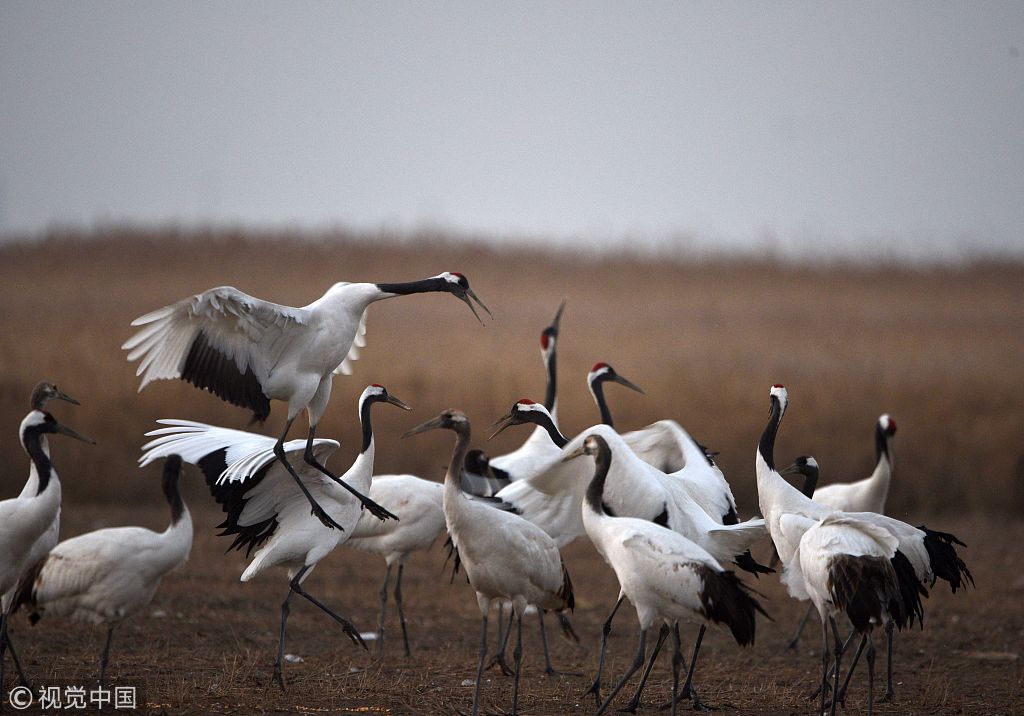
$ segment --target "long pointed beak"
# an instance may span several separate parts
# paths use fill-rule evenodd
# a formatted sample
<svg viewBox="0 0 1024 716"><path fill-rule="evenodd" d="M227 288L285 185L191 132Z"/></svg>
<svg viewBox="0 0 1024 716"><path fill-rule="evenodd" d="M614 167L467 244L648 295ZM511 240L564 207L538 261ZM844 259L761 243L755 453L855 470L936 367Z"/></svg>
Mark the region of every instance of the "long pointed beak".
<svg viewBox="0 0 1024 716"><path fill-rule="evenodd" d="M508 415L504 416L491 425L487 430L494 430L488 438L488 440L492 439L507 428L518 423L514 415L510 412Z"/></svg>
<svg viewBox="0 0 1024 716"><path fill-rule="evenodd" d="M624 378L620 375L616 374L612 379L613 381L633 390L642 394L646 394L644 390L627 379Z"/></svg>
<svg viewBox="0 0 1024 716"><path fill-rule="evenodd" d="M400 408L407 411L411 411L413 409L411 407L399 399L389 394L385 401L390 404Z"/></svg>
<svg viewBox="0 0 1024 716"><path fill-rule="evenodd" d="M402 438L406 438L434 429L441 428L443 424L443 419L439 416L413 428L402 435Z"/></svg>
<svg viewBox="0 0 1024 716"><path fill-rule="evenodd" d="M798 465L795 463L788 466L779 472L779 474L784 476L786 475L795 474L800 472Z"/></svg>
<svg viewBox="0 0 1024 716"><path fill-rule="evenodd" d="M562 460L562 462L567 462L586 454L585 446L582 445L574 451L565 456Z"/></svg>
<svg viewBox="0 0 1024 716"><path fill-rule="evenodd" d="M561 317L566 304L566 300L567 299L563 298L558 308L554 318L550 327L554 329L556 336L559 329Z"/></svg>
<svg viewBox="0 0 1024 716"><path fill-rule="evenodd" d="M474 300L493 320L493 315L483 302L479 299L475 293L471 288L467 288L464 293L456 293L455 295L468 305L481 325L485 325L485 324L470 299Z"/></svg>
<svg viewBox="0 0 1024 716"><path fill-rule="evenodd" d="M57 395L53 397L57 399L65 401L75 405L81 405L79 401L75 399L63 392L57 389Z"/></svg>
<svg viewBox="0 0 1024 716"><path fill-rule="evenodd" d="M87 443L89 444L96 445L95 441L77 432L71 428L59 423L56 426L57 432Z"/></svg>

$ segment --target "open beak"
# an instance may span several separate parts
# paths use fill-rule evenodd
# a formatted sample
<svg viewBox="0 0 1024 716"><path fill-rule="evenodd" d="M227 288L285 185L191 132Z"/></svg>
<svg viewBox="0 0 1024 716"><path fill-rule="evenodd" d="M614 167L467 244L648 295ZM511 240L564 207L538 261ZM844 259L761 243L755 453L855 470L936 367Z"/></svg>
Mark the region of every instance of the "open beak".
<svg viewBox="0 0 1024 716"><path fill-rule="evenodd" d="M390 404L400 408L407 411L411 411L413 409L411 407L402 401L395 397L389 394L385 401Z"/></svg>
<svg viewBox="0 0 1024 716"><path fill-rule="evenodd" d="M562 460L562 462L567 462L586 454L585 446L581 445L581 446L571 453L565 456Z"/></svg>
<svg viewBox="0 0 1024 716"><path fill-rule="evenodd" d="M613 381L642 394L645 394L645 391L630 381L617 374L612 378Z"/></svg>
<svg viewBox="0 0 1024 716"><path fill-rule="evenodd" d="M520 424L514 415L511 411L508 415L504 416L491 425L487 430L494 430L488 438L490 440L510 426Z"/></svg>
<svg viewBox="0 0 1024 716"><path fill-rule="evenodd" d="M53 398L68 402L75 405L81 405L80 402L56 388L57 395Z"/></svg>
<svg viewBox="0 0 1024 716"><path fill-rule="evenodd" d="M474 315L483 326L484 322L478 313L472 302L474 301L493 319L493 315L490 311L476 295L474 291L470 288L466 288L464 292L460 292L453 294L455 295L469 306Z"/></svg>
<svg viewBox="0 0 1024 716"><path fill-rule="evenodd" d="M433 429L437 429L443 427L443 418L439 416L413 428L401 436L404 438L410 437Z"/></svg>
<svg viewBox="0 0 1024 716"><path fill-rule="evenodd" d="M96 445L95 441L62 424L58 423L56 427L57 432L87 443L89 444Z"/></svg>

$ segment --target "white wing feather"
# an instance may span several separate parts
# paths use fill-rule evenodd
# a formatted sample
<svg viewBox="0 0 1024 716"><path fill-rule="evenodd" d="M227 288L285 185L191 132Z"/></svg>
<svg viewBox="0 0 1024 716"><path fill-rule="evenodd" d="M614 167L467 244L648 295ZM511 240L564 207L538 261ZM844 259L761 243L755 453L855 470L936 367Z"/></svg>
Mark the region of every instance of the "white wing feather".
<svg viewBox="0 0 1024 716"><path fill-rule="evenodd" d="M201 330L211 345L234 362L241 373L251 370L262 384L295 334L295 329L309 321L309 312L305 309L289 307L261 300L227 285L208 290L135 319L132 326L145 326L121 346L129 352L128 361L140 360L136 374L142 376L139 391L154 380L180 378L190 347Z"/></svg>

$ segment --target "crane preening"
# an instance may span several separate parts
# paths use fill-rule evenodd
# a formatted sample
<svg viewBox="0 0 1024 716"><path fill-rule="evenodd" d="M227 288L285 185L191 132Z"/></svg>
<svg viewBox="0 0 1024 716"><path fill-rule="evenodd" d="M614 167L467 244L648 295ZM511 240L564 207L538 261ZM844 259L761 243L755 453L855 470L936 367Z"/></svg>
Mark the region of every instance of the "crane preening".
<svg viewBox="0 0 1024 716"><path fill-rule="evenodd" d="M122 346L131 361L139 360L140 391L153 380L182 379L239 407L252 410L255 420L262 421L269 416L271 399L287 402L287 420L272 450L311 505L312 511L327 527L340 527L314 498L286 456L284 442L294 420L305 409L310 424L303 461L348 490L379 519L396 517L334 475L318 460L313 447L317 425L329 401L333 374L351 372L350 366L364 342L367 309L372 302L398 296L434 292L450 293L467 304L480 322L473 300L491 316L486 306L477 298L464 274L449 271L427 279L402 283L335 283L317 300L304 307L284 306L259 299L228 286L210 289L139 317L131 325L143 327Z"/></svg>

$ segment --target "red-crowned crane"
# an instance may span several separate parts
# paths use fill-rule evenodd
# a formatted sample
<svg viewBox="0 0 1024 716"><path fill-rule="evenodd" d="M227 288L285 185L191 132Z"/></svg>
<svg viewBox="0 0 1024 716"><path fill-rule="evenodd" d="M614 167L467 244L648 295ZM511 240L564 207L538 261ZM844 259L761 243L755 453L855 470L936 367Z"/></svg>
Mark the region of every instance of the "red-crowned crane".
<svg viewBox="0 0 1024 716"><path fill-rule="evenodd" d="M923 527L916 528L906 523L872 512L838 512L809 498L787 482L775 468L774 445L778 428L788 404L788 393L782 385L775 384L770 390L770 419L761 436L755 458L759 504L773 542L784 566L782 580L796 598L813 600L813 591L801 583L803 566L798 553L806 533L817 525L858 523L857 528L885 550L888 543L875 528L882 528L896 543L889 561L898 586L899 604L886 606L884 622L889 644L888 684L885 699L892 698L892 631L923 620L922 597L927 597L929 588L939 579L947 582L953 592L974 580L954 545L965 546L955 536ZM867 578L866 584L879 585L880 576ZM843 604L849 600L837 593L834 597ZM871 572L879 576L884 567L879 567ZM840 700L842 693L833 694L833 701ZM850 616L856 628L858 620ZM860 643L867 641L866 634Z"/></svg>
<svg viewBox="0 0 1024 716"><path fill-rule="evenodd" d="M25 559L27 565L34 564L48 553L57 543L59 539L60 513L59 506L48 529L36 540ZM34 387L30 400L30 411L43 411L47 402L51 400L61 400L76 405L81 405L78 401L64 393L54 384L47 382L41 382ZM34 470L30 470L29 476L19 496L24 498L34 495L38 489L38 473ZM0 610L8 612L15 594L16 588L12 588L5 593L0 601Z"/></svg>
<svg viewBox="0 0 1024 716"><path fill-rule="evenodd" d="M893 439L897 429L895 421L886 413L877 419L874 432L876 459L876 465L870 477L851 483L835 483L817 488L820 473L817 464L811 456L800 456L790 468L780 474L798 473L804 475L805 481L801 491L819 503L840 511L855 512L863 511L884 514L887 497L894 470L892 451ZM787 648L795 649L810 613L814 609L812 604L801 621Z"/></svg>
<svg viewBox="0 0 1024 716"><path fill-rule="evenodd" d="M307 412L310 427L303 460L357 497L364 506L381 519L395 517L333 474L317 459L313 447L317 425L329 401L333 374L350 372L349 365L364 342L366 311L372 302L398 296L432 292L449 292L467 304L481 322L472 301L490 313L472 290L464 274L446 272L427 279L402 283L336 283L321 297L303 308L289 307L255 298L232 287L217 287L143 315L131 324L144 327L122 345L130 361L139 360L140 391L153 380L180 378L235 405L252 410L256 421L268 418L271 399L287 402L287 420L272 450L308 500L315 515L328 527L340 527L318 504L285 455L284 442L294 420L303 409Z"/></svg>
<svg viewBox="0 0 1024 716"><path fill-rule="evenodd" d="M349 491L308 463L301 463L297 469L307 491L314 494L341 529L327 529L305 509L305 500L291 488L289 478L276 456L274 438L185 420L160 420L168 426L146 434L156 438L145 446L141 464L175 453L202 470L212 495L226 513L222 535L236 536L230 548L245 549L248 556L255 548L256 554L240 578L247 582L267 568L277 565L288 567L289 590L282 604L279 641L273 679L284 690L282 669L286 626L292 593L301 595L339 623L347 636L357 645L366 646L353 624L330 609L303 588L302 583L319 561L352 535L361 513L361 504ZM341 479L363 493L370 489L375 449L370 410L375 403L388 403L407 410L408 406L389 394L382 385L367 386L359 398L359 414L362 426L362 444L360 453ZM315 439L311 448L319 460L325 460L340 446L335 440ZM283 446L288 453L310 448L302 440L291 440Z"/></svg>
<svg viewBox="0 0 1024 716"><path fill-rule="evenodd" d="M52 414L34 407L22 421L19 430L20 442L31 460L29 481L35 485L35 490L30 494L0 501L0 594L6 594L17 586L29 564L28 559L33 553L34 546L53 525L61 505L61 485L51 459L47 435L62 434L92 444L94 442L57 421ZM9 637L7 623L9 604L0 613L0 689L3 683L4 652L9 648L18 674L23 684L28 683Z"/></svg>
<svg viewBox="0 0 1024 716"><path fill-rule="evenodd" d="M465 494L460 488L460 469L468 450L471 431L469 420L461 411L448 409L438 416L408 431L406 437L435 429L447 429L456 432L456 440L444 483L443 504L447 529L458 552L470 583L475 591L482 618L480 650L472 708L473 716L478 714L480 689L486 653L488 612L494 600L511 600L517 624L517 641L514 651L515 671L511 714L517 713L522 660L522 615L529 604L541 610L571 610L574 605L572 585L556 544L542 529L512 513L498 510Z"/></svg>
<svg viewBox="0 0 1024 716"><path fill-rule="evenodd" d="M186 561L192 545L193 529L191 517L180 496L178 482L181 469L181 458L170 454L165 462L161 484L171 512L170 525L162 532L134 526L102 529L65 540L58 544L29 570L15 601L14 609L23 604L31 611L30 620L33 625L43 616L65 617L94 624L108 624L106 639L100 657L99 684L104 685L113 631L116 626L150 603L163 577Z"/></svg>
<svg viewBox="0 0 1024 716"><path fill-rule="evenodd" d="M384 649L387 593L393 566L398 565L394 589L394 598L397 606L406 657L411 655L401 588L405 559L411 552L427 549L446 528L443 510L443 485L408 474L393 475L374 475L370 486L369 497L400 517L400 521L381 521L366 513L361 516L345 546L384 556L386 567L384 581L379 593L380 609L377 634L379 659L383 657Z"/></svg>
<svg viewBox="0 0 1024 716"><path fill-rule="evenodd" d="M674 631L672 714L676 713L679 671L682 660L678 628L678 621L696 619L702 623L681 697L691 699L695 708L704 708L693 686L693 677L705 623L712 622L727 625L738 645L754 644L756 611L764 612L733 572L724 570L710 553L680 534L648 520L609 515L606 505L605 486L614 453L602 435L587 435L579 447L565 456L566 462L585 454L594 457L595 469L586 491L582 517L586 532L597 550L615 572L621 586L616 610L625 597L635 606L640 629L638 650L630 668L604 701L600 701L600 684L608 635L603 633L598 673L592 690L599 705L595 716L604 712L622 687L644 663L647 630L661 622L659 637L633 699L623 710L636 711L644 685L670 629Z"/></svg>

